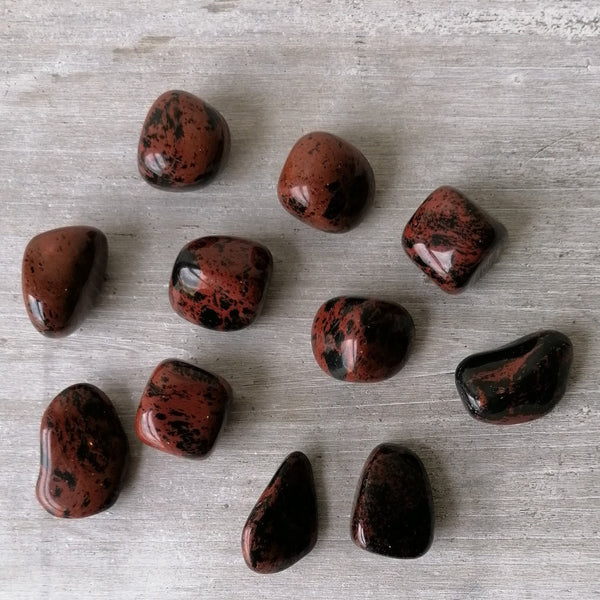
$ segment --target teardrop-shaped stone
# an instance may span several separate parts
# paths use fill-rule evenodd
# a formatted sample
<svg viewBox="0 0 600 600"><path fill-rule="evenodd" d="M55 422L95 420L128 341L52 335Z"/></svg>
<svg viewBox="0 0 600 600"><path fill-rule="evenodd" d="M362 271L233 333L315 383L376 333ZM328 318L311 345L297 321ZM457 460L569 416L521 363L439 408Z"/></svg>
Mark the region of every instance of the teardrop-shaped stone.
<svg viewBox="0 0 600 600"><path fill-rule="evenodd" d="M226 163L230 146L230 131L224 118L217 110L201 99L187 92L179 90L171 90L160 95L150 109L143 125L138 148L138 165L140 173L147 182L162 189L175 190L195 189L210 182Z"/></svg>
<svg viewBox="0 0 600 600"><path fill-rule="evenodd" d="M434 526L433 501L428 477L424 467L417 455L408 449L395 444L385 443L376 447L366 461L359 483L355 499L351 524L351 535L355 543L361 548L377 554L398 558L416 558L426 553L432 543Z"/></svg>
<svg viewBox="0 0 600 600"><path fill-rule="evenodd" d="M565 393L573 353L571 341L562 333L552 330L542 330L523 337L497 349L472 355L463 360L458 366L455 373L456 385L462 400L471 415L481 421L499 424L517 424L538 418L549 412Z"/></svg>
<svg viewBox="0 0 600 600"><path fill-rule="evenodd" d="M311 551L317 541L317 511L315 487L311 464L306 456L300 452L294 452L287 457L277 471L251 512L242 533L242 550L245 561L250 568L259 573L274 573L288 568Z"/></svg>
<svg viewBox="0 0 600 600"><path fill-rule="evenodd" d="M36 491L37 498L41 505L54 516L77 518L93 515L110 507L117 499L128 452L128 441L114 407L106 395L96 387L88 384L76 384L65 389L53 399L42 417L40 433L40 468Z"/></svg>
<svg viewBox="0 0 600 600"><path fill-rule="evenodd" d="M96 228L84 226L70 226L47 231L32 238L25 249L22 267L22 292L28 315L35 328L45 335L55 337L67 335L77 327L100 289L106 269L108 249L106 236Z"/></svg>

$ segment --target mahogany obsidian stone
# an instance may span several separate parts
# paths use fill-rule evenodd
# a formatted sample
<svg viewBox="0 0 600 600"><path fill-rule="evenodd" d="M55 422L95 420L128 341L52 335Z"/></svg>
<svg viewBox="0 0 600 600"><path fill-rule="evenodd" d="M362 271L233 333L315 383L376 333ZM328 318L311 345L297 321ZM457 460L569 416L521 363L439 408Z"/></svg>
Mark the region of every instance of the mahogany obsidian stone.
<svg viewBox="0 0 600 600"><path fill-rule="evenodd" d="M572 345L568 337L557 331L545 330L530 334L497 349L472 355L463 360L458 366L455 373L456 386L463 401L470 414L477 419L490 423L513 424L529 421L543 416L553 408L564 394L573 355Z"/></svg>
<svg viewBox="0 0 600 600"><path fill-rule="evenodd" d="M317 541L317 509L315 487L311 464L306 456L300 452L293 452L284 460L252 510L244 527L242 535L242 550L245 561L250 568L259 573L274 573L286 569L310 552Z"/></svg>
<svg viewBox="0 0 600 600"><path fill-rule="evenodd" d="M77 518L93 515L110 507L117 500L128 453L128 442L115 409L106 395L96 387L88 384L76 384L65 389L53 399L42 417L40 433L41 438L40 447L41 453L40 470L36 488L36 495L41 505L54 516Z"/></svg>
<svg viewBox="0 0 600 600"><path fill-rule="evenodd" d="M260 313L265 297L266 289L271 276L273 260L270 251L264 246L255 242L239 238L224 236L210 236L193 240L181 250L175 262L170 283L169 296L172 307L183 318L195 324L211 329L222 331L232 331L241 329L252 323Z"/></svg>
<svg viewBox="0 0 600 600"><path fill-rule="evenodd" d="M225 164L229 153L230 143L230 132L226 121L218 111L199 98L185 91L173 90L164 93L156 100L150 109L143 125L138 150L138 167L143 178L152 185L165 189L176 190L193 189L208 183L213 179Z"/></svg>
<svg viewBox="0 0 600 600"><path fill-rule="evenodd" d="M342 233L357 225L364 210L371 201L375 192L375 181L372 169L366 158L356 147L336 136L323 132L312 132L300 138L293 147L283 167L278 184L278 197L283 207L294 216L318 229L328 232Z"/></svg>
<svg viewBox="0 0 600 600"><path fill-rule="evenodd" d="M401 306L397 304L369 298L349 297L342 296L331 299L322 305L315 315L312 327L312 348L316 361L322 369L336 379L357 382L375 382L391 377L403 367L414 336L414 323L409 313Z"/></svg>
<svg viewBox="0 0 600 600"><path fill-rule="evenodd" d="M79 325L86 311L100 289L106 269L108 250L107 239L101 231L92 227L80 226L70 226L47 231L32 238L25 249L22 266L22 292L28 315L35 328L45 335L53 337L68 335Z"/></svg>
<svg viewBox="0 0 600 600"><path fill-rule="evenodd" d="M143 393L136 416L135 427L138 438L147 445L171 454L182 456L204 458L209 454L225 421L226 412L231 401L231 388L225 380L186 362L171 359L162 362L155 369Z"/></svg>
<svg viewBox="0 0 600 600"><path fill-rule="evenodd" d="M434 526L433 501L428 476L420 459L411 451L399 445L384 443L375 448L366 461L359 483L355 499L351 524L351 535L354 541L359 547L374 553L397 558L416 558L426 553L432 543Z"/></svg>
<svg viewBox="0 0 600 600"><path fill-rule="evenodd" d="M499 253L506 238L506 229L470 201L460 192L450 187L445 186L437 189L425 200L410 219L404 230L402 241L407 254L438 286L448 293L455 294L460 292L484 273Z"/></svg>

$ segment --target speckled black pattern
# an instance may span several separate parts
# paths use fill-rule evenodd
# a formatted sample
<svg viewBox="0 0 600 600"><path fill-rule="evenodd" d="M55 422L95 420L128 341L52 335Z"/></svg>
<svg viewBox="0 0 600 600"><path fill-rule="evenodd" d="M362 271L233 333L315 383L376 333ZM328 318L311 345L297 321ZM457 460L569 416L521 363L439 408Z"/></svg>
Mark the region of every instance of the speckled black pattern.
<svg viewBox="0 0 600 600"><path fill-rule="evenodd" d="M398 558L416 558L425 554L430 547L433 539L434 522L433 503L429 481L424 467L417 455L408 449L395 444L385 443L376 447L367 459L359 483L355 500L351 525L351 535L355 543L361 548L377 554Z"/></svg>
<svg viewBox="0 0 600 600"><path fill-rule="evenodd" d="M375 299L352 297L336 297L323 304L316 313L312 328L312 347L315 358L322 369L333 377L341 380L360 382L375 382L391 377L403 367L413 339L415 330L413 321L409 313L400 305Z"/></svg>
<svg viewBox="0 0 600 600"><path fill-rule="evenodd" d="M259 573L274 573L288 568L311 551L317 541L317 511L315 487L311 464L306 456L300 452L294 452L287 457L277 471L251 512L242 533L242 550L245 561L250 568Z"/></svg>
<svg viewBox="0 0 600 600"><path fill-rule="evenodd" d="M562 333L551 329L533 333L492 351L479 353L466 358L457 367L455 375L456 386L467 409L472 416L487 423L512 424L529 421L543 416L553 408L564 394L566 387L573 354L571 341Z"/></svg>
<svg viewBox="0 0 600 600"><path fill-rule="evenodd" d="M36 490L37 497L41 505L54 516L75 518L90 516L110 507L117 499L128 452L128 441L112 403L102 391L90 384L76 384L64 390L54 398L43 415L40 432L40 470Z"/></svg>

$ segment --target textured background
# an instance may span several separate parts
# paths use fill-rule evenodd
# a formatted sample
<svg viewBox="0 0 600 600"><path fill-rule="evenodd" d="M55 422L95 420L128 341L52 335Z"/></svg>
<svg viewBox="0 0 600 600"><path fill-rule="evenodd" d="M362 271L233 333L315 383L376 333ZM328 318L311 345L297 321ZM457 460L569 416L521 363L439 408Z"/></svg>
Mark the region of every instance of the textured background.
<svg viewBox="0 0 600 600"><path fill-rule="evenodd" d="M235 598L588 599L600 597L600 413L599 409L600 225L600 8L595 0L564 2L517 0L322 1L266 2L262 0L49 1L0 0L0 223L2 227L0 306L0 473L0 597L8 599L121 598ZM126 485L113 509L89 519L62 522L47 515L34 499L40 418L47 404L63 388L80 380L100 386L115 403L130 438L133 453ZM542 327L556 327L573 338L575 357L567 394L547 418L517 427L492 427L473 421L460 404L452 377L455 366L468 354L497 346ZM177 251L190 239L213 233L243 235L269 245L276 266L263 315L251 329L225 335L196 328L174 315L167 300L168 279ZM430 474L437 513L435 541L429 553L417 561L394 561L359 551L349 539L349 518L357 477L370 450L383 440L404 443L420 454ZM20 263L26 242L39 231L69 224L91 224L107 233L110 247L108 278L101 297L78 332L62 340L46 340L30 326L20 296ZM428 282L403 254L400 239L404 224L427 194L440 184L456 185L507 226L510 240L498 263L473 289L451 298ZM340 236L315 231L292 218L278 204L274 188L285 156L298 136L315 129L330 130L358 146L373 164L378 186L377 200L358 229ZM340 293L367 294L403 303L415 319L418 339L406 368L396 377L375 385L344 385L320 372L310 350L310 324L321 302ZM227 119L234 139L229 166L217 181L199 192L173 194L149 188L136 173L136 147L142 121L155 96L170 88L183 88L213 103ZM139 395L155 364L169 356L189 360L230 380L237 399L212 457L203 463L178 459L141 446L132 432ZM289 570L274 576L255 576L242 561L239 536L248 513L284 456L294 449L306 451L314 464L320 508L319 540L313 552Z"/></svg>

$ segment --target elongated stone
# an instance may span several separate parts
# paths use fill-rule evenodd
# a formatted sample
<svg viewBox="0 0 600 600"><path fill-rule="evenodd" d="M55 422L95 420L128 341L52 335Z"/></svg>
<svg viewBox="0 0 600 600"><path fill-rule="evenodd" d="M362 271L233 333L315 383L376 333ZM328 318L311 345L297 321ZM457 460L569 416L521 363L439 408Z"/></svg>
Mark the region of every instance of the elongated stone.
<svg viewBox="0 0 600 600"><path fill-rule="evenodd" d="M107 240L104 234L96 228L84 226L70 226L47 231L32 238L25 249L22 267L22 292L28 315L35 328L45 335L53 337L63 336L70 333L79 325L98 292L102 283L106 268L108 252Z"/></svg>
<svg viewBox="0 0 600 600"><path fill-rule="evenodd" d="M385 443L376 447L366 461L358 486L354 504L351 525L351 535L355 543L361 548L374 553L397 558L416 558L426 553L432 543L434 526L433 501L428 476L422 463L415 453L406 448L395 444Z"/></svg>
<svg viewBox="0 0 600 600"><path fill-rule="evenodd" d="M539 418L551 410L565 393L573 353L571 341L562 333L552 330L542 330L523 337L497 349L472 355L463 360L458 366L455 373L456 386L465 406L471 415L481 421L499 424L516 424Z"/></svg>
<svg viewBox="0 0 600 600"><path fill-rule="evenodd" d="M242 535L242 550L245 561L250 568L259 573L274 573L288 568L311 551L317 541L317 511L315 487L311 464L306 456L300 452L295 452L287 456L252 510L244 527Z"/></svg>
<svg viewBox="0 0 600 600"><path fill-rule="evenodd" d="M180 360L166 360L159 364L154 371L143 393L136 416L135 427L138 438L146 444L157 449L174 455L201 458L207 457L211 451L225 421L227 409L231 401L231 388L226 381L200 368Z"/></svg>
<svg viewBox="0 0 600 600"><path fill-rule="evenodd" d="M41 454L39 475L36 488L36 495L41 505L54 516L77 518L93 515L110 507L117 499L128 452L128 442L115 409L106 395L96 387L88 384L76 384L65 389L53 399L42 417L40 433L41 440L40 445Z"/></svg>

